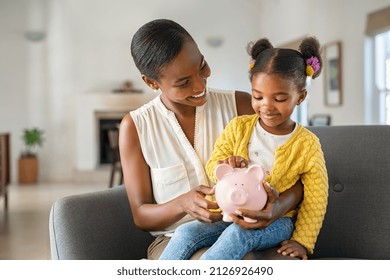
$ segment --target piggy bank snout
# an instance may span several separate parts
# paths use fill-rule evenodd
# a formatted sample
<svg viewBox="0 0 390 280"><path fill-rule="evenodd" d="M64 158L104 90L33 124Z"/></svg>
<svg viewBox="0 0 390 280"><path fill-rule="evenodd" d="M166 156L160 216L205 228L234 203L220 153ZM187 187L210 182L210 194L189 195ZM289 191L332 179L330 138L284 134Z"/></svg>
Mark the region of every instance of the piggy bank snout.
<svg viewBox="0 0 390 280"><path fill-rule="evenodd" d="M229 196L230 200L236 205L244 205L248 200L248 195L246 191L242 189L234 189L230 191Z"/></svg>

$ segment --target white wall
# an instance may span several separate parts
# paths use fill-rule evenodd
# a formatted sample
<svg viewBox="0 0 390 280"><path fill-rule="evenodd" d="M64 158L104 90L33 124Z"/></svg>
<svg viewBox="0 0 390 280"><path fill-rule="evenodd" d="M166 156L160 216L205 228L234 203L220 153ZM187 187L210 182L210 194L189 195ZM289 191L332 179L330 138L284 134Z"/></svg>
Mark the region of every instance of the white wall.
<svg viewBox="0 0 390 280"><path fill-rule="evenodd" d="M314 0L197 0L189 1L171 0L151 0L147 1L121 0L0 0L0 132L7 131L11 133L13 178L17 175L16 165L22 143L20 139L24 127L38 126L45 130L46 141L39 153L41 180L71 180L78 167L78 159L85 160L89 155L78 148L77 139L83 137L79 128L78 102L81 96L95 92L108 92L129 78L138 87L150 92L143 84L131 59L129 49L131 37L143 23L156 18L170 18L179 22L192 34L211 66L213 74L209 81L209 86L238 89L249 91L250 87L247 75L248 59L245 48L249 41L266 36L276 45L296 39L304 35L316 35L322 43L341 40L343 44L343 55L344 103L342 107L332 108L323 106L323 85L321 77L312 83L309 113L331 113L335 124L354 124L363 123L364 116L363 71L363 47L365 18L367 13L390 4L390 0L330 0L326 1ZM42 42L31 42L25 39L24 32L33 29L42 29L47 35ZM220 48L213 48L206 44L206 38L219 35L225 41Z"/></svg>
<svg viewBox="0 0 390 280"><path fill-rule="evenodd" d="M0 0L0 96L0 132L7 132L11 134L11 154L12 160L11 167L11 171L14 175L16 164L15 159L20 151L20 138L22 134L22 130L28 123L28 105L26 101L29 93L28 88L28 82L29 78L27 69L29 56L28 49L22 33L25 29L26 21L26 16L28 8L27 3L22 1L10 1Z"/></svg>
<svg viewBox="0 0 390 280"><path fill-rule="evenodd" d="M137 88L141 88L150 93L141 80L138 72L132 62L129 47L132 36L141 25L150 20L157 18L170 18L181 23L194 37L213 69L213 76L209 81L210 86L215 86L248 90L246 43L255 37L257 29L255 18L260 7L259 1L249 0L242 4L235 0L193 1L184 4L179 0L151 0L146 2L129 0L66 0L0 0L0 17L1 23L0 61L9 62L7 68L1 62L0 75L1 92L0 131L9 131L12 135L12 147L13 179L17 174L16 166L22 143L20 139L23 128L37 126L44 128L46 141L39 153L40 159L40 180L71 180L76 170L85 167L84 163L90 155L90 151L81 150L77 142L81 133L91 131L87 126L84 131L79 126L81 120L77 113L79 96L99 92L106 92L119 87L124 80L131 79ZM24 31L39 28L46 32L46 38L39 42L29 42L24 37ZM208 36L221 36L225 41L219 49L212 48L205 43Z"/></svg>

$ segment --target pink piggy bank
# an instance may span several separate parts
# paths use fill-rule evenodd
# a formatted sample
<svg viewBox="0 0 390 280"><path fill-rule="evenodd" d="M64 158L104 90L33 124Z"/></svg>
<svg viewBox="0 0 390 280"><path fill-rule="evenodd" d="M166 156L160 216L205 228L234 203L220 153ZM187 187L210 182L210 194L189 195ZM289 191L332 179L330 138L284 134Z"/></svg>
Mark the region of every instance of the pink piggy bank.
<svg viewBox="0 0 390 280"><path fill-rule="evenodd" d="M227 164L219 164L214 171L218 182L215 186L215 198L223 214L223 221L227 222L231 222L232 220L229 214L235 214L236 209L241 208L251 210L260 210L265 206L267 199L267 194L263 187L262 182L265 175L261 166L257 165L253 165L248 168L233 168ZM245 221L252 223L257 221L247 217L243 217Z"/></svg>

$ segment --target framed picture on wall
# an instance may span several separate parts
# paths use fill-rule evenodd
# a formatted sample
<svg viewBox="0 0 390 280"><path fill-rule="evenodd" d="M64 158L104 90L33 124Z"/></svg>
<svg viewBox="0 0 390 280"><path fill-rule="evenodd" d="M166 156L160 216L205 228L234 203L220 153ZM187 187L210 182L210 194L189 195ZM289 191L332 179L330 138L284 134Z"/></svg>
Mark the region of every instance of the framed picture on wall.
<svg viewBox="0 0 390 280"><path fill-rule="evenodd" d="M325 45L324 50L324 62L325 92L325 105L330 106L338 106L342 105L342 71L341 42L336 42Z"/></svg>

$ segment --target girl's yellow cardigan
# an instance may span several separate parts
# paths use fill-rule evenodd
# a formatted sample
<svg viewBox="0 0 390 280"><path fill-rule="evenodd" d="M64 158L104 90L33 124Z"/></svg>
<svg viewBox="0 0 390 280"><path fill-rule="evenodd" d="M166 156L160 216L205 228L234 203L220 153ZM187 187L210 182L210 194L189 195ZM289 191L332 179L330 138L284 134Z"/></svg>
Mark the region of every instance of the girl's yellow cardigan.
<svg viewBox="0 0 390 280"><path fill-rule="evenodd" d="M297 219L295 225L295 230L291 239L296 241L307 248L309 254L313 253L315 243L323 222L324 216L326 211L328 195L328 177L324 157L319 140L314 134L302 126L298 124L297 130L287 142L276 150L273 170L269 176L267 176L266 181L276 188L280 193L292 187L300 178L304 186L304 191L303 200L298 210ZM220 137L216 141L212 155L206 166L206 171L211 181L216 182L214 171L218 161L233 156L240 156L248 160L248 153L247 146L255 126L259 118L257 114L253 115L247 115L234 118L225 129ZM286 216L296 216L297 210L286 213Z"/></svg>

